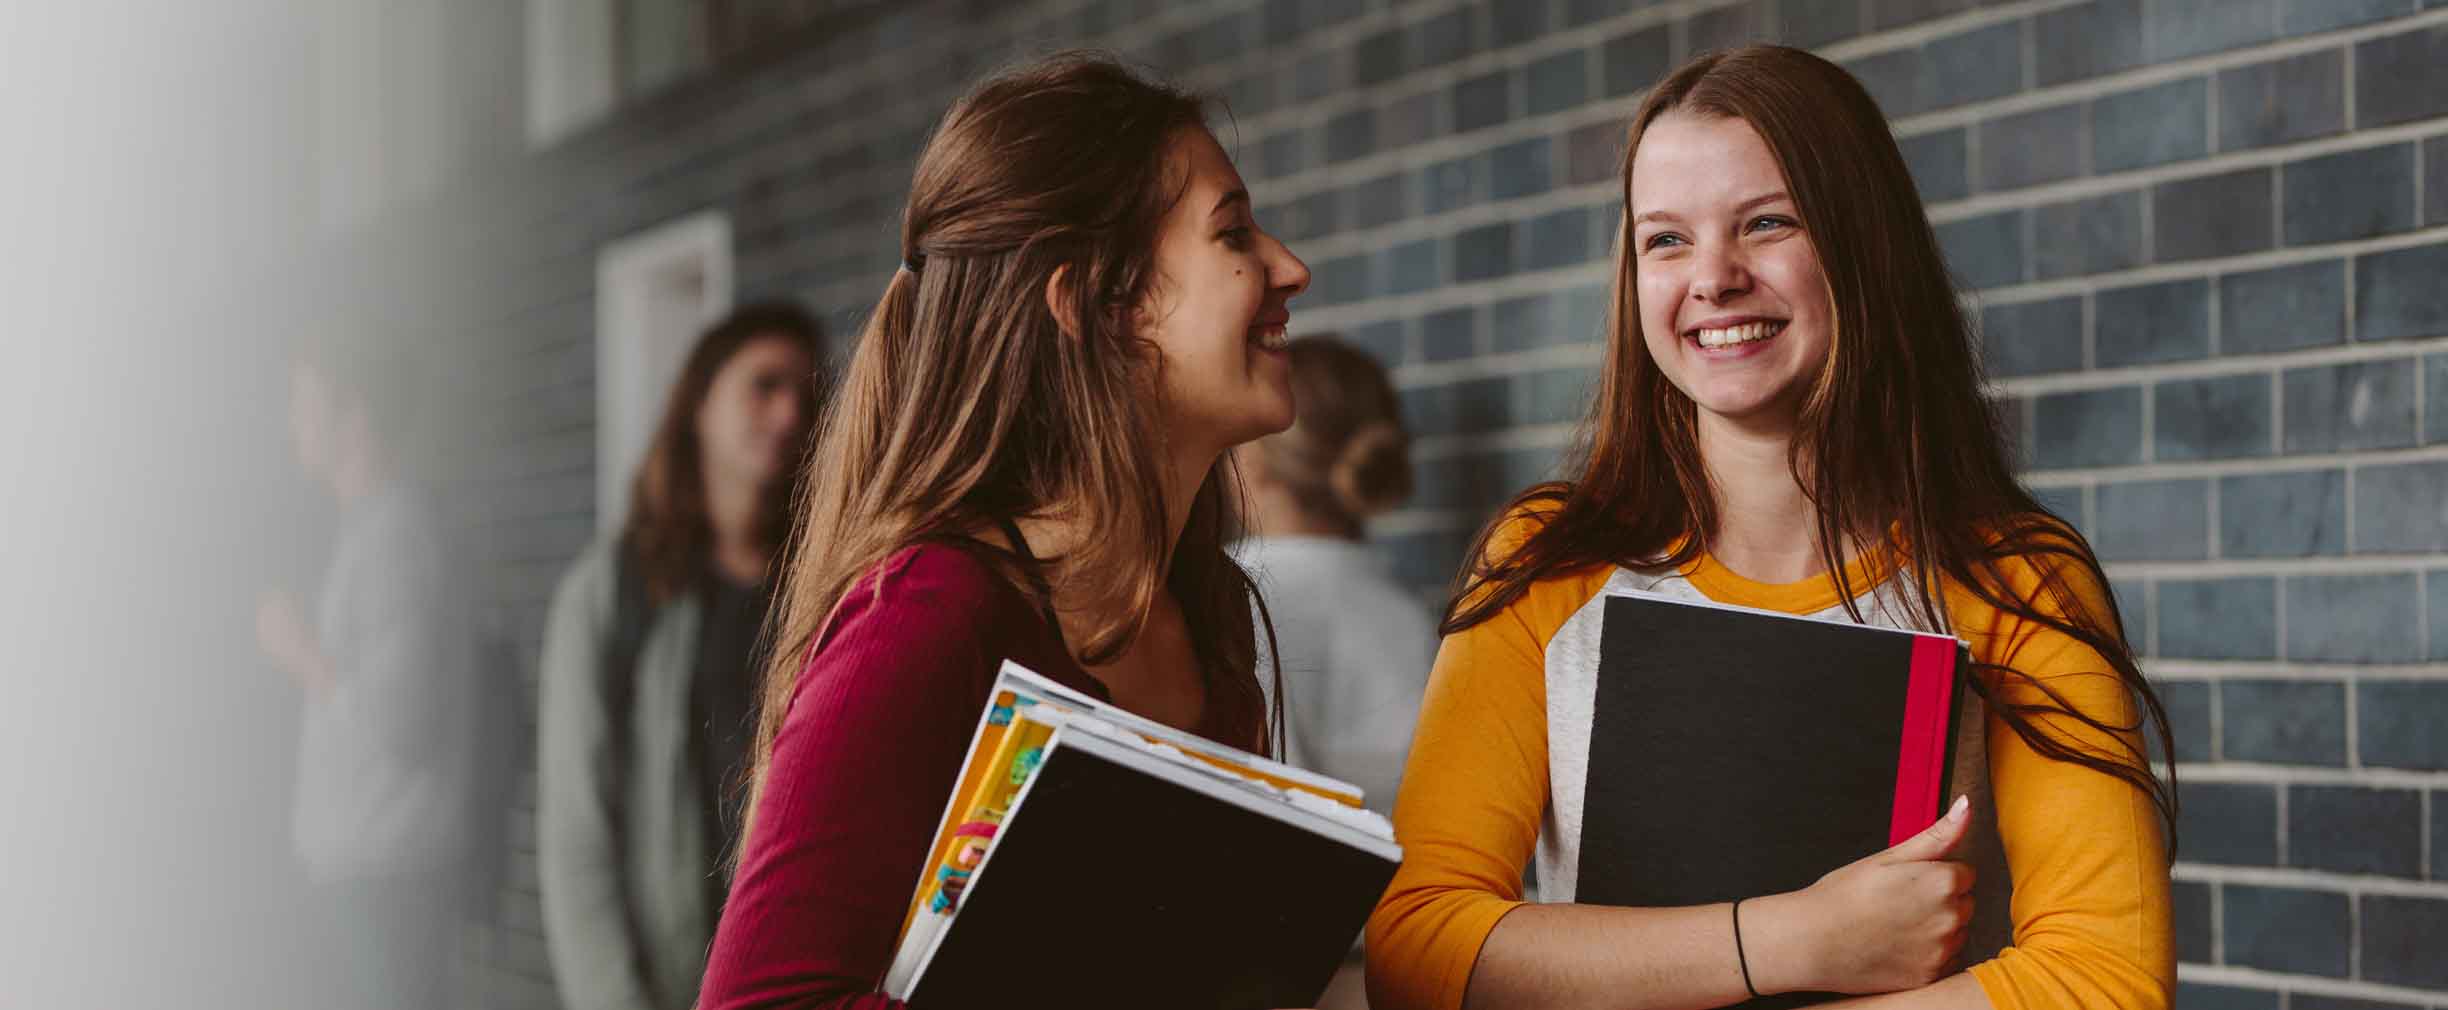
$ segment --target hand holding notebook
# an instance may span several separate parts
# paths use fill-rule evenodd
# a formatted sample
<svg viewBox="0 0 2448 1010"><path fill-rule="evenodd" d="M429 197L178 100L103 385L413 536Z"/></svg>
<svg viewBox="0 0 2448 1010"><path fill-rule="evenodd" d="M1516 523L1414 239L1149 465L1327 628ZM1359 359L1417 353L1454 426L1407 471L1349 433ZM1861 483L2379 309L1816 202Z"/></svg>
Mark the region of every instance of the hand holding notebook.
<svg viewBox="0 0 2448 1010"><path fill-rule="evenodd" d="M1947 815L1923 831L1890 848L1834 870L1803 890L1743 902L1745 956L1755 984L1764 992L1813 991L1864 994L1917 988L1944 976L1961 947L1972 910L1972 868L1952 859L1971 822L1967 803L1959 798Z"/></svg>

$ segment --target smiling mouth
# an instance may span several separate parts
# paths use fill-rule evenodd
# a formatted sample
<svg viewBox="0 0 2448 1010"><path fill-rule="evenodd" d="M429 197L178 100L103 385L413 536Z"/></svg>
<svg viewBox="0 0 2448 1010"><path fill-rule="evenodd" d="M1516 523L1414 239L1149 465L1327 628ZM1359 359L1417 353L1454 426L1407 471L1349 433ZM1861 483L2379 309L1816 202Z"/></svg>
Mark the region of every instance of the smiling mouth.
<svg viewBox="0 0 2448 1010"><path fill-rule="evenodd" d="M1712 349L1728 347L1770 339L1782 332L1788 323L1782 320L1759 320L1725 327L1699 328L1686 332L1685 336L1704 348Z"/></svg>
<svg viewBox="0 0 2448 1010"><path fill-rule="evenodd" d="M1278 322L1253 327L1250 333L1250 342L1262 350L1275 351L1285 350L1288 345L1287 323Z"/></svg>

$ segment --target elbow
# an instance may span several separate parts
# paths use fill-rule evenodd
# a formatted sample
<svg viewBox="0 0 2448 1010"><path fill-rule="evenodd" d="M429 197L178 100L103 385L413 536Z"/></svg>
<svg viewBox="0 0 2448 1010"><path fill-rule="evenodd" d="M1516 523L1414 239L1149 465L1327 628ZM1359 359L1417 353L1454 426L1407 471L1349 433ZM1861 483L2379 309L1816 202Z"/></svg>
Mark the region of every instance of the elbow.
<svg viewBox="0 0 2448 1010"><path fill-rule="evenodd" d="M2170 951L2120 950L2098 943L2067 940L2055 942L2033 940L2001 952L1996 960L1974 972L1998 1010L2053 1008L2117 1007L2126 1010L2170 1010L2174 1003L2175 967Z"/></svg>

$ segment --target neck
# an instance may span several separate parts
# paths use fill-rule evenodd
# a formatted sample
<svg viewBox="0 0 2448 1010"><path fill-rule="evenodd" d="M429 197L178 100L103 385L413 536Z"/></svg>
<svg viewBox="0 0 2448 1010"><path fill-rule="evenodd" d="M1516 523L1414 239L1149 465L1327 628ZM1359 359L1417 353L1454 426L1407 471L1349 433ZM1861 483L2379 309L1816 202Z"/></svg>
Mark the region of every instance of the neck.
<svg viewBox="0 0 2448 1010"><path fill-rule="evenodd" d="M1749 579L1774 584L1802 581L1827 570L1819 554L1817 512L1794 473L1790 457L1791 429L1748 427L1703 412L1697 426L1698 444L1716 501L1719 522L1709 549L1721 565Z"/></svg>
<svg viewBox="0 0 2448 1010"><path fill-rule="evenodd" d="M753 583L763 578L770 548L759 539L758 521L764 490L752 481L718 478L709 472L704 489L707 517L713 540L711 547L718 570L739 583Z"/></svg>

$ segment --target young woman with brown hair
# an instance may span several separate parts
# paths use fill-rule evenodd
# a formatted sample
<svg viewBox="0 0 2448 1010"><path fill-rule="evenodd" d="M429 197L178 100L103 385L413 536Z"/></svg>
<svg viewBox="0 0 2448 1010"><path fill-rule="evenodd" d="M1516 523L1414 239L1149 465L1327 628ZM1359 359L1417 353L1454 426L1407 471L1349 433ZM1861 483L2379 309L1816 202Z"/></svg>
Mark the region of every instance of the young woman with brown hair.
<svg viewBox="0 0 2448 1010"><path fill-rule="evenodd" d="M740 781L747 768L761 658L755 649L773 589L768 570L786 532L792 478L806 448L821 384L821 335L815 320L788 303L760 303L739 308L704 332L684 362L634 480L624 527L581 554L553 597L540 664L538 852L546 935L564 1004L574 1010L678 1010L689 1006L724 894L720 866L741 830Z"/></svg>
<svg viewBox="0 0 2448 1010"><path fill-rule="evenodd" d="M1256 670L1250 583L1223 547L1237 532L1229 448L1291 424L1293 406L1283 348L1287 301L1308 284L1306 267L1255 225L1246 189L1204 122L1201 102L1096 57L1062 56L985 82L948 111L918 163L901 234L903 260L869 322L811 458L764 697L752 822L702 988L704 1008L892 1006L874 990L887 966L928 845L999 664L1009 657L1067 685L1235 747L1264 749L1272 724Z"/></svg>
<svg viewBox="0 0 2448 1010"><path fill-rule="evenodd" d="M2050 516L2016 483L1963 316L1905 165L1873 100L1839 67L1797 49L1755 47L1701 56L1654 88L1630 126L1612 338L1573 480L1528 489L1479 538L1453 599L1394 820L1410 857L1369 924L1371 1001L1380 1008L1550 1006L1700 1008L1793 991L1874 994L1860 1005L1903 1007L2165 1007L2173 984L2166 840L2173 789L2153 777L2142 727L2166 719L2130 653L2101 570L2078 533ZM1955 779L1971 798L1923 835L1830 873L1804 890L1684 909L1573 905L1603 590L1627 588L1833 619L1947 631L1970 642L1983 715L1966 718ZM1520 881L1535 852L1542 904L1522 904Z"/></svg>

